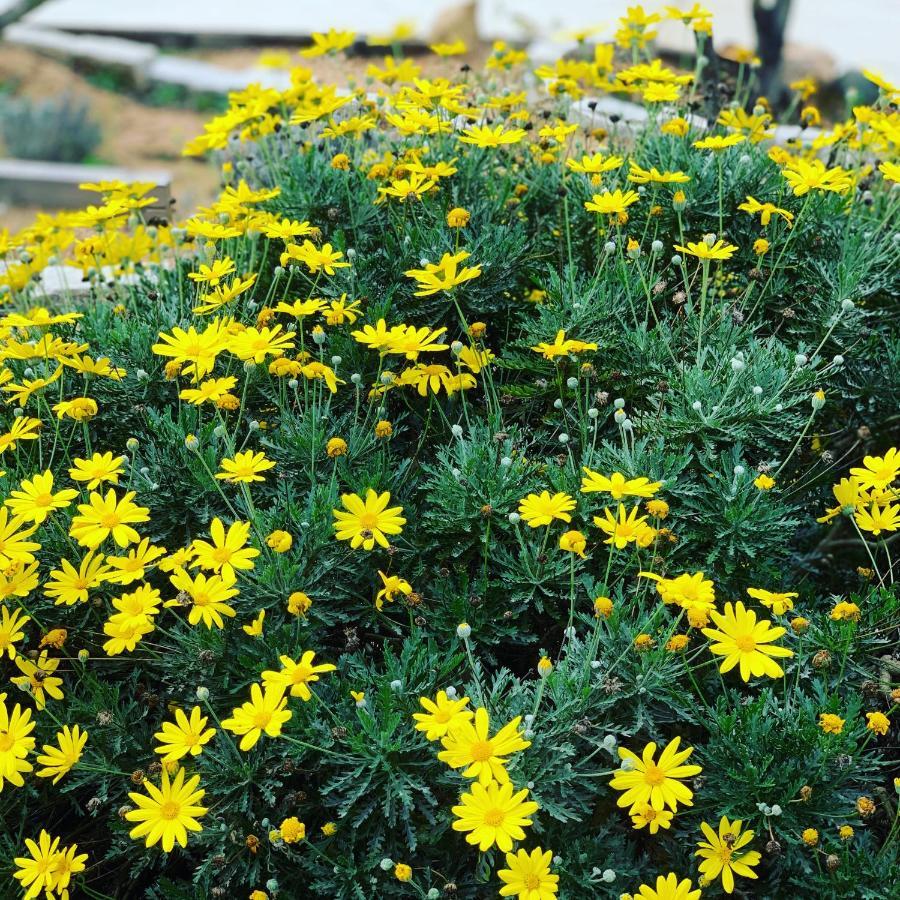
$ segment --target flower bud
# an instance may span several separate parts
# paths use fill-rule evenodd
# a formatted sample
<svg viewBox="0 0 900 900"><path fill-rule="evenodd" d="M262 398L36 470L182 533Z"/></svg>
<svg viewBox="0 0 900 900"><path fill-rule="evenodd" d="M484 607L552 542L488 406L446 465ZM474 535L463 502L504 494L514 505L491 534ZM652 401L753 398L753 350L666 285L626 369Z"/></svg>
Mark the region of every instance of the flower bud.
<svg viewBox="0 0 900 900"><path fill-rule="evenodd" d="M456 629L457 636L461 639L465 640L469 638L471 634L471 626L467 623L463 622L458 625Z"/></svg>

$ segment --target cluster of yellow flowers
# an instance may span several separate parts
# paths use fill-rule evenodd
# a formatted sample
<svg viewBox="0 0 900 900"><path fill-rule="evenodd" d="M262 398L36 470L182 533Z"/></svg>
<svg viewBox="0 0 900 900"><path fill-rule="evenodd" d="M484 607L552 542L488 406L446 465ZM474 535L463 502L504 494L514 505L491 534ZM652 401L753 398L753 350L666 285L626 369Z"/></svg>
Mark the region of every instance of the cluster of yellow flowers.
<svg viewBox="0 0 900 900"><path fill-rule="evenodd" d="M660 131L685 152L664 163L646 158L642 146L610 153L602 129L586 129L588 144L573 139L580 126L558 116L536 117L521 86L527 54L498 41L484 67L511 80L483 91L468 79L424 78L417 63L388 56L367 70L377 92L321 84L306 67L293 67L285 91L253 85L229 95L229 104L184 151L194 157L302 128L302 149L324 148L328 176L362 184L387 228L433 211L445 242L405 269L397 287L413 303L446 305L451 325L420 324L368 299L358 285L356 255L337 228L276 213L289 162L271 160L273 186L256 188L240 163L224 161L225 186L215 202L179 224L146 224L140 212L153 203L151 184L87 183L102 199L83 211L43 216L16 236L0 230L0 298L11 308L0 320L0 391L15 414L0 429L0 458L15 474L0 507L0 653L19 674L10 679L41 713L64 697L66 631L50 616L97 609L97 644L108 657L157 652L152 641L169 626L218 636L234 628L250 584L294 544L294 511L258 509L261 491L294 476L265 437L270 424L249 419L252 382L265 380L265 406L309 410L319 429L337 398L370 403L363 429L372 446L386 447L396 433L386 405L426 401L460 441L464 430L447 419L442 402L459 403L467 424L473 393L483 393L491 424L499 423L500 325L466 319L462 299L488 292L492 261L475 238L477 213L456 205L461 166L475 158L510 182L497 204L512 215L536 184L517 183L523 159L558 169L564 191L576 186L600 248L605 234L624 266L641 259L643 241L626 230L635 215L659 216L665 204L677 215L679 243L670 243L687 298L699 289L698 361L711 284L742 249L724 238L723 166L732 156L776 136L768 101L724 110L709 125L673 113L697 98L697 78L639 56L665 18L690 26L702 51L712 16L697 4L650 15L636 5L621 19L612 44L597 44L591 56L539 66L534 73L548 97L569 102L600 93L626 94L652 107ZM569 625L557 660L541 657L535 711L492 730L485 693L476 706L449 689L421 698L414 728L440 747L436 758L469 780L452 809L452 828L479 850L505 853L501 894L527 900L554 900L560 879L550 849L521 847L540 805L529 787L516 788L507 769L529 747L545 684L569 646L576 609L575 566L604 551L606 570L594 601L594 657L602 631L619 613L610 581L611 565L637 575L637 604L652 591L674 615L627 640L635 653L683 653L702 633L722 675L779 679L793 653L781 640L804 634L811 622L792 613L799 593L754 587L718 608L715 583L702 571L666 573L660 547L677 543L665 481L583 466L562 432L555 434L574 475L572 497L546 478L508 513L525 570L539 580L551 546L570 568ZM104 398L150 375L127 371L78 340L83 311L60 312L40 295L40 273L60 259L76 266L94 287L150 272L177 305L178 320L155 320L147 358L155 358L180 418L186 458L206 475L221 514L168 548L154 542L153 481L123 450L97 443ZM285 733L293 700L319 701L311 686L337 667L302 648L296 631L289 654L273 647L280 666L254 672L247 698L219 721L202 685L190 710L173 705L155 736L159 783L140 774L123 815L133 839L170 851L204 828L206 788L186 766L212 743L239 760L265 737L320 750ZM852 195L863 179L899 183L897 88L870 72L880 100L808 140L766 150L774 189L736 204L760 228L752 251L763 282L770 284L815 197ZM394 558L410 513L375 473L339 488L355 437L327 432L310 440L313 486L322 457L331 477L329 545L388 556L370 596L377 615L399 596L412 607L420 598ZM676 736L661 749L648 742L639 754L622 746L609 785L634 826L654 836L694 801L686 780L702 772ZM835 502L818 521L847 519L858 533L880 585L894 582L874 557L900 525L900 451L867 457L833 488ZM34 711L0 693L0 787L24 788L26 774L57 783L81 762L90 734L79 725L59 722L55 740L36 755ZM761 857L743 820L722 816L717 827L703 821L697 850L703 887L718 879L729 894L737 876L752 879ZM88 857L43 829L15 864L25 896L64 900ZM562 382L567 365L588 371L600 348L584 326L549 320L522 350L529 364ZM693 176L680 168L691 154L718 174L718 233L701 235L681 227ZM893 709L853 716L833 704L817 715L820 731L837 737L849 722L870 740L889 733ZM349 374L325 346L338 337L377 360L375 379ZM645 900L697 900L701 890L670 872L636 894ZM353 32L317 33L303 57L334 55L354 45ZM864 612L856 603L836 598L825 624L852 633ZM288 846L307 841L307 824L292 814L269 837ZM837 147L866 156L857 168L825 164L816 154ZM267 637L266 609L255 607L240 628L252 639ZM286 600L286 613L299 623L314 602L298 589ZM762 467L752 482L758 492L774 491L778 474ZM120 303L103 312L116 327L135 312ZM461 41L431 47L442 58L467 52ZM598 493L605 503L595 515L572 519ZM390 135L390 149L364 145L370 131ZM414 879L410 864L390 862L399 882ZM365 692L351 691L359 716L367 715ZM469 625L456 631L472 661ZM811 98L809 84L791 85L801 103ZM548 293L537 285L524 299L541 304ZM68 548L46 561L51 537ZM804 106L803 122L820 123L816 107ZM631 52L630 65L616 66L616 48ZM740 68L759 64L752 54L738 53ZM86 665L92 654L84 647L70 665ZM801 840L815 847L819 832L807 828ZM814 414L826 400L818 390L810 398ZM647 315L657 315L647 286ZM862 817L873 800L856 802Z"/></svg>
<svg viewBox="0 0 900 900"><path fill-rule="evenodd" d="M900 450L893 446L882 456L865 456L862 467L851 468L849 476L841 479L832 489L837 505L828 509L818 522L828 522L842 514L850 517L856 528L878 537L884 533L893 533L900 527L900 496L893 486L900 473Z"/></svg>
<svg viewBox="0 0 900 900"><path fill-rule="evenodd" d="M437 753L438 758L452 768L461 770L462 777L474 779L469 793L461 793L459 804L453 807L453 830L466 833L466 841L484 852L495 846L506 855L507 868L498 870L497 874L504 884L503 895L550 897L556 894L559 876L549 870L553 852L536 847L530 853L522 848L513 853L513 842L526 839L524 828L532 824L531 815L538 810L538 803L528 799L529 789L515 790L506 768L510 756L530 747L520 728L522 718L518 716L491 735L488 709L480 705L474 712L468 709L469 697L450 697L446 691L440 690L434 700L423 696L419 701L426 712L414 714L415 728L423 733L430 742L440 741L444 749Z"/></svg>
<svg viewBox="0 0 900 900"><path fill-rule="evenodd" d="M143 781L146 794L133 792L128 795L137 807L125 813L126 820L138 823L130 832L132 839L144 838L147 848L159 842L167 853L177 844L187 846L188 832L202 831L200 820L208 810L200 804L206 792L200 786L200 775L187 776L179 761L189 754L196 757L216 733L216 728L207 728L208 717L203 715L200 706L193 706L189 716L179 709L175 709L175 722L166 722L155 736L160 743L153 750L160 755L163 763L159 788L148 780ZM319 674L336 670L333 664L315 663L314 651L305 651L297 661L286 655L280 657L282 669L264 671L261 676L262 684L251 684L250 698L220 722L221 728L241 738L238 748L246 752L254 747L262 735L292 739L282 734L282 726L293 717L287 706L289 697L298 697L305 702L313 698L309 685L319 680ZM305 838L305 826L295 819L288 819L281 829L283 839L289 844ZM207 703L209 691L201 686L196 694L203 703ZM231 744L234 754L239 751Z"/></svg>

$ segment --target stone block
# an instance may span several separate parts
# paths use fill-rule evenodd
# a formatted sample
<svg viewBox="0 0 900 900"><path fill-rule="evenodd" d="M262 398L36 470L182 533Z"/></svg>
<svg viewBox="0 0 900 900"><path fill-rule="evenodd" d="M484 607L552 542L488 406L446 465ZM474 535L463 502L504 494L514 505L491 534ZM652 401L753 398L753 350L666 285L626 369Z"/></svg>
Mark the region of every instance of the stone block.
<svg viewBox="0 0 900 900"><path fill-rule="evenodd" d="M37 27L23 23L15 23L4 30L3 37L6 42L25 47L67 62L85 64L92 67L116 69L125 73L137 84L145 83L147 69L160 52L154 45L119 38L86 34L80 35Z"/></svg>
<svg viewBox="0 0 900 900"><path fill-rule="evenodd" d="M99 202L99 195L79 189L79 184L112 180L153 182L155 186L151 194L157 201L143 211L145 216L168 215L171 197L171 176L164 171L131 170L113 167L13 159L0 159L0 200L15 205L49 209L76 209Z"/></svg>

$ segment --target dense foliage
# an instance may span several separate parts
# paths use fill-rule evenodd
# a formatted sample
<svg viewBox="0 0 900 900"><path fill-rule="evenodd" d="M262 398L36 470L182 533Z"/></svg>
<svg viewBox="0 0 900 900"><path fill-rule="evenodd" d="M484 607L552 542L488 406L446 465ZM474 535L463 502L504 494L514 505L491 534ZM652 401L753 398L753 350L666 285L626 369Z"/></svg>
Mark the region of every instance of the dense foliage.
<svg viewBox="0 0 900 900"><path fill-rule="evenodd" d="M742 62L717 122L689 116L704 91L703 67L683 75L647 55L653 19L632 10L612 43L541 69L531 90L525 55L500 45L483 71L422 80L415 62L389 56L366 90L340 92L298 67L287 92L247 88L187 151L216 154L225 183L218 202L177 227L142 218L150 185L98 185L104 203L0 237L2 291L3 509L0 513L0 809L4 895L64 897L488 897L522 898L756 896L890 897L900 875L896 770L900 611L891 556L900 519L896 493L900 340L897 335L898 90L873 74L879 98L831 127L780 144L765 99L753 96L752 60ZM646 106L646 125L623 129L577 99L622 93ZM41 270L64 258L84 271L85 290L45 293ZM819 119L804 81L786 118ZM312 51L339 52L350 38L323 34ZM706 17L686 16L703 43Z"/></svg>

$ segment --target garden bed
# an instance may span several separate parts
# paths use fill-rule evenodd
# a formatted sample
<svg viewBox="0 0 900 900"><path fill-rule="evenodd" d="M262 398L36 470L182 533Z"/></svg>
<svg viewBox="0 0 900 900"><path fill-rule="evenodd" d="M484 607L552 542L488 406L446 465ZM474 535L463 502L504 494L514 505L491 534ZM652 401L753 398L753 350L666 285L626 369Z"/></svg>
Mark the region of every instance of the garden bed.
<svg viewBox="0 0 900 900"><path fill-rule="evenodd" d="M838 123L821 122L812 84L797 83L783 112L755 94L751 58L720 84L651 60L652 19L631 11L612 44L533 70L522 52L498 45L482 68L422 79L416 61L391 57L349 94L295 67L289 91L247 88L187 143L186 153L213 158L223 181L218 198L187 221L145 216L151 185L102 184L102 202L0 237L4 300L1 567L0 817L8 891L96 897L556 897L891 897L898 878L897 727L900 605L895 591L897 443L897 88L870 74L879 98ZM606 94L646 106L646 123L621 130L573 113L573 102ZM80 267L90 293L46 295L40 271L62 260ZM782 146L773 142L775 122L820 128ZM336 59L353 36L329 34L317 42ZM705 17L686 15L685 27L706 33ZM713 110L706 129L689 116Z"/></svg>

